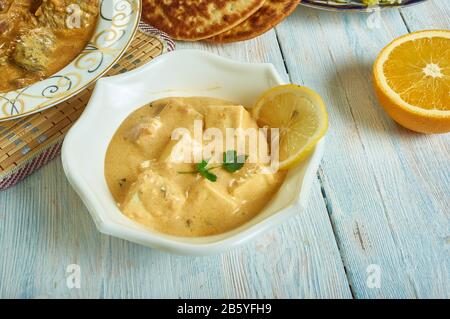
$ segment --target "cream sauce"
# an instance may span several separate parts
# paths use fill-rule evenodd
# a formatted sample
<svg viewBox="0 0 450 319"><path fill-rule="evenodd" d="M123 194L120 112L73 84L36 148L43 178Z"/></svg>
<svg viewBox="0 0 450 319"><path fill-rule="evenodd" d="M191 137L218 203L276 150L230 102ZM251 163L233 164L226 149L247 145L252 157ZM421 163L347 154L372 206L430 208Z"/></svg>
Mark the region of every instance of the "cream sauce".
<svg viewBox="0 0 450 319"><path fill-rule="evenodd" d="M0 93L15 90L27 86L51 76L73 61L83 50L93 35L97 24L98 6L98 0L83 0L77 1L73 0L57 1L14 0L5 12L0 9ZM58 28L51 26L47 26L48 22L44 19L40 20L38 16L42 16L42 7L51 7L45 11L46 16L65 21L67 15L61 14L61 10L65 10L71 4L81 4L82 24L79 28ZM25 68L15 62L13 57L17 44L23 41L23 36L30 36L35 30L43 30L34 37L29 37L28 50L23 60L28 60L30 65L39 55L44 55L48 60L43 67L35 69ZM50 33L54 35L54 42L50 49L43 51L37 45L43 41L41 37L48 35ZM43 5L34 13L36 4ZM53 8L53 3L62 8ZM2 30L2 26L7 29L7 32ZM35 55L31 54L33 48Z"/></svg>
<svg viewBox="0 0 450 319"><path fill-rule="evenodd" d="M108 186L121 211L128 217L157 231L173 235L193 237L219 234L233 229L245 223L254 217L263 209L278 190L285 176L285 172L278 172L274 174L262 173L265 168L263 164L246 162L240 170L231 173L221 168L212 170L217 177L217 182L210 181L198 174L180 174L180 172L194 172L197 164L183 163L174 163L171 159L170 154L179 141L170 140L173 129L180 127L186 128L193 134L193 120L203 120L203 130L212 127L220 129L225 134L226 127L239 128L257 128L256 122L244 107L226 101L200 97L193 98L171 98L156 101L137 110L128 117L121 125L110 142L105 159L105 175ZM262 136L266 148L267 146L266 136Z"/></svg>

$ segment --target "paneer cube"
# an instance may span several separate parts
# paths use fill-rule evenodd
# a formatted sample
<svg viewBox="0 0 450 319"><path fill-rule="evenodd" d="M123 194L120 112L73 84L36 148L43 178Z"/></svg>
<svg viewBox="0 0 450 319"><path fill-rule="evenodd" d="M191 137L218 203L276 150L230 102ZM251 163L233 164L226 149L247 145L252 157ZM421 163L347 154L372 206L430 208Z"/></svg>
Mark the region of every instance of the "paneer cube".
<svg viewBox="0 0 450 319"><path fill-rule="evenodd" d="M214 154L214 158L222 158L222 153L231 150L236 150L239 155L245 154L250 162L264 162L269 160L267 157L269 153L267 142L267 138L263 131L258 128L257 124L250 114L243 106L237 105L228 105L226 106L215 106L206 109L205 122L205 128L217 128L221 130L223 135L224 141L221 154ZM231 132L225 129L232 128ZM229 133L233 133L232 137Z"/></svg>
<svg viewBox="0 0 450 319"><path fill-rule="evenodd" d="M233 182L229 186L229 191L234 197L243 199L247 198L254 199L260 198L271 192L273 186L277 181L274 174L269 173L265 172L266 168L259 164L246 164L242 170L233 175Z"/></svg>
<svg viewBox="0 0 450 319"><path fill-rule="evenodd" d="M47 69L49 66L51 53L54 52L56 44L56 37L50 29L46 28L37 28L21 35L12 56L14 62L25 69L31 71L41 71Z"/></svg>
<svg viewBox="0 0 450 319"><path fill-rule="evenodd" d="M186 199L185 194L178 184L169 178L165 177L150 169L140 174L136 182L131 187L125 199L121 205L121 208L126 215L137 218L142 217L142 220L146 220L149 217L160 217L170 213L170 218L175 216L181 211Z"/></svg>
<svg viewBox="0 0 450 319"><path fill-rule="evenodd" d="M161 119L166 126L171 128L171 132L175 128L179 127L183 127L193 132L195 120L203 120L203 115L195 109L187 104L179 102L173 102L175 103L168 104L162 109L159 115Z"/></svg>
<svg viewBox="0 0 450 319"><path fill-rule="evenodd" d="M212 223L211 224L223 222L227 215L234 213L239 207L239 203L224 189L223 189L218 185L205 179L201 179L198 183L195 184L188 194L188 202L191 208L192 206L191 214L197 216L201 216L206 219L209 219L202 222Z"/></svg>
<svg viewBox="0 0 450 319"><path fill-rule="evenodd" d="M225 133L225 128L240 128L244 129L249 128L257 128L256 124L244 107L240 105L227 105L223 106L215 106L207 108L205 112L205 128L217 128L221 130Z"/></svg>
<svg viewBox="0 0 450 319"><path fill-rule="evenodd" d="M191 163L200 162L202 159L202 140L197 141L189 134L184 135L178 140L171 139L163 151L160 157L160 162L170 163L174 164L179 163Z"/></svg>
<svg viewBox="0 0 450 319"><path fill-rule="evenodd" d="M137 129L137 134L131 134L134 135L133 142L144 151L151 149L153 153L158 154L162 152L170 142L172 139L172 133L179 128L183 129L189 132L193 135L194 129L194 124L196 120L203 120L203 115L187 105L173 104L167 104L160 113L160 114L147 122L141 123Z"/></svg>

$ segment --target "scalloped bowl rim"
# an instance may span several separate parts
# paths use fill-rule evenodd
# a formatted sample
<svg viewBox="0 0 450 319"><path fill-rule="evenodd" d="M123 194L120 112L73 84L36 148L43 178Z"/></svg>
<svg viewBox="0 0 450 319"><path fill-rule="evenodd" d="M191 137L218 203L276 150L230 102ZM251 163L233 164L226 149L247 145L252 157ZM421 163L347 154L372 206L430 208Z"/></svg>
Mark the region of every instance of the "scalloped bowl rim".
<svg viewBox="0 0 450 319"><path fill-rule="evenodd" d="M170 69L174 62L191 61L190 65L197 63L204 63L205 68L218 69L239 70L243 72L255 72L255 74L266 75L273 84L285 84L272 64L239 62L203 51L197 50L179 50L161 55L149 63L129 72L116 76L100 79L97 83L91 98L84 112L68 133L64 141L62 149L62 161L64 170L69 182L81 198L91 215L97 227L100 232L154 248L182 255L206 255L219 253L240 245L269 229L273 228L285 220L294 216L305 207L309 195L309 191L323 155L325 139L321 140L303 166L288 173L297 176L303 176L299 185L295 184L299 194L281 210L274 212L258 221L258 216L242 226L223 234L205 237L189 238L166 235L144 227L125 217L116 206L110 193L108 200L96 194L96 189L89 184L77 165L75 148L79 147L83 134L95 127L95 117L99 116L100 108L104 108L108 103L108 96L103 94L108 91L108 85L118 93L119 85L126 85L136 79L140 84L145 80L145 75L150 76L154 74L153 69L161 68L165 70ZM123 114L113 120L117 121L109 128L108 138L104 137L108 142L125 117L136 109L154 99L170 96L182 96L184 91L177 89L173 90L151 92L154 96L145 103L131 102L132 107L124 107ZM107 201L110 209L114 210L131 223L126 225L110 217L114 214L104 209ZM97 181L107 188L102 170L103 181ZM103 168L103 163L93 163L98 166L98 170ZM104 144L100 152L103 156L106 152ZM193 96L198 96L198 94L187 94Z"/></svg>

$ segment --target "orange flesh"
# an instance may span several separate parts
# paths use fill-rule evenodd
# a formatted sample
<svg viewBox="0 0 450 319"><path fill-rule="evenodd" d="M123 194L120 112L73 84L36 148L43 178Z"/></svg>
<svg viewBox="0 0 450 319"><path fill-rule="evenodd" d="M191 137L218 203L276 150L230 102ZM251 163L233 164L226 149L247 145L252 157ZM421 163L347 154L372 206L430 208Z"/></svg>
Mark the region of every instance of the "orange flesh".
<svg viewBox="0 0 450 319"><path fill-rule="evenodd" d="M424 109L435 110L450 110L450 39L434 37L432 38L423 38L412 41L405 42L394 49L385 63L383 69L388 85L407 103Z"/></svg>

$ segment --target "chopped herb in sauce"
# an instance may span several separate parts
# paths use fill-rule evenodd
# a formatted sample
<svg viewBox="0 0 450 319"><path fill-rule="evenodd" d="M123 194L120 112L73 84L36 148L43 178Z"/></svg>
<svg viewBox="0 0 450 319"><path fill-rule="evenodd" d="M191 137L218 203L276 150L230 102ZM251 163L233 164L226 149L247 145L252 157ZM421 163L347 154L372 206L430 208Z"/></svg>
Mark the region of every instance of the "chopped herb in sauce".
<svg viewBox="0 0 450 319"><path fill-rule="evenodd" d="M119 184L120 188L121 186L122 188L127 181L127 179L126 178L122 178L123 179L120 179Z"/></svg>
<svg viewBox="0 0 450 319"><path fill-rule="evenodd" d="M245 162L248 157L247 155L237 155L237 152L234 150L230 150L223 153L223 163L221 164L213 165L208 167L208 160L204 160L196 165L196 171L178 172L180 174L196 174L198 173L207 179L213 182L217 182L217 176L210 171L217 168L222 168L231 173L233 173L239 170L244 166Z"/></svg>

